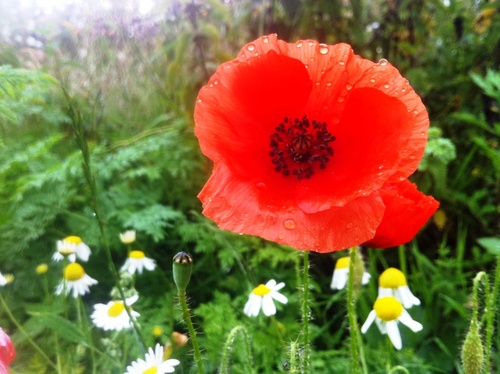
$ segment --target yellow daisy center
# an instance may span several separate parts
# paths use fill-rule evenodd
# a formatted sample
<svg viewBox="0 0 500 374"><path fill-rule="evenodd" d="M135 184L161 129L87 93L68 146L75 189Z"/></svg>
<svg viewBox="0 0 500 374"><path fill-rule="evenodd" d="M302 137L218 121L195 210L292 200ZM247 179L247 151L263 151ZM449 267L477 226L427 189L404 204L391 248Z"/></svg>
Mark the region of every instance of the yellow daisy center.
<svg viewBox="0 0 500 374"><path fill-rule="evenodd" d="M348 257L342 257L337 260L335 267L335 269L344 269L349 267L350 262L350 258Z"/></svg>
<svg viewBox="0 0 500 374"><path fill-rule="evenodd" d="M36 268L36 273L41 275L47 273L48 269L48 265L44 263L39 265Z"/></svg>
<svg viewBox="0 0 500 374"><path fill-rule="evenodd" d="M163 333L163 329L159 326L155 326L152 331L153 336L158 337L160 337Z"/></svg>
<svg viewBox="0 0 500 374"><path fill-rule="evenodd" d="M263 296L271 292L271 289L262 284L261 284L255 288L254 289L252 292L254 294L259 296Z"/></svg>
<svg viewBox="0 0 500 374"><path fill-rule="evenodd" d="M406 278L403 272L395 268L387 268L381 275L379 279L379 286L385 288L396 288L408 285L407 284Z"/></svg>
<svg viewBox="0 0 500 374"><path fill-rule="evenodd" d="M108 316L111 317L115 318L117 317L124 311L125 307L123 303L124 302L115 301L108 309Z"/></svg>
<svg viewBox="0 0 500 374"><path fill-rule="evenodd" d="M130 252L129 257L129 258L136 259L141 259L145 258L145 255L143 251L138 250L134 250Z"/></svg>
<svg viewBox="0 0 500 374"><path fill-rule="evenodd" d="M377 299L373 307L376 313L377 317L384 321L390 321L397 320L402 313L403 307L401 303L394 297L391 296L381 297L381 298Z"/></svg>
<svg viewBox="0 0 500 374"><path fill-rule="evenodd" d="M157 368L158 367L154 366L150 368L149 368L142 372L144 373L141 374L156 374L157 372Z"/></svg>
<svg viewBox="0 0 500 374"><path fill-rule="evenodd" d="M63 240L71 243L77 245L81 244L82 242L81 238L77 236L69 236L67 237Z"/></svg>
<svg viewBox="0 0 500 374"><path fill-rule="evenodd" d="M68 281L76 281L81 279L84 277L85 273L84 269L80 264L76 263L72 263L68 265L67 265L64 270L64 279Z"/></svg>

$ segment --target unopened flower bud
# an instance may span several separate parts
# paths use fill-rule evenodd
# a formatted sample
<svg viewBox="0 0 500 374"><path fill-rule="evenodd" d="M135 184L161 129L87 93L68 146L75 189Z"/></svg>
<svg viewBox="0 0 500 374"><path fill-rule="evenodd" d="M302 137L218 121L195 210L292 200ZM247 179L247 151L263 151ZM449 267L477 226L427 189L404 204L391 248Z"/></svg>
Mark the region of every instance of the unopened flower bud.
<svg viewBox="0 0 500 374"><path fill-rule="evenodd" d="M192 264L193 260L191 255L185 252L178 252L173 258L173 275L174 281L179 291L185 291L190 281L192 269Z"/></svg>
<svg viewBox="0 0 500 374"><path fill-rule="evenodd" d="M461 355L464 374L480 374L484 363L484 351L482 342L481 337L478 332L470 330L467 335L464 342Z"/></svg>

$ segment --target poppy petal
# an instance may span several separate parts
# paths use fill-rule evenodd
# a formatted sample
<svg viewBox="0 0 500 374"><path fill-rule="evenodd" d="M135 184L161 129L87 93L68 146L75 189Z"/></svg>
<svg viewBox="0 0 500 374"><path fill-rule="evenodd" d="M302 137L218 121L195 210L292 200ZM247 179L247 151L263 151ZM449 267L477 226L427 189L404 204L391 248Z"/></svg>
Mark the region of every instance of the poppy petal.
<svg viewBox="0 0 500 374"><path fill-rule="evenodd" d="M404 181L396 184L390 184L386 185L379 191L386 207L383 219L380 225L377 229L375 237L364 244L369 247L382 248L394 247L409 242L416 235L418 231L436 211L440 204L431 196L427 196L418 191L416 185L405 179Z"/></svg>
<svg viewBox="0 0 500 374"><path fill-rule="evenodd" d="M265 187L260 187L256 184L233 174L229 168L223 164L216 164L210 178L198 196L203 203L203 214L213 220L220 228L236 232L259 236L268 240L291 246L297 249L317 251L323 253L345 249L366 241L372 238L381 219L385 208L377 190L368 196L355 199L342 207L334 207L328 210L312 214L308 214L298 208L293 198L285 201L279 193L271 196ZM280 205L269 203L279 201Z"/></svg>

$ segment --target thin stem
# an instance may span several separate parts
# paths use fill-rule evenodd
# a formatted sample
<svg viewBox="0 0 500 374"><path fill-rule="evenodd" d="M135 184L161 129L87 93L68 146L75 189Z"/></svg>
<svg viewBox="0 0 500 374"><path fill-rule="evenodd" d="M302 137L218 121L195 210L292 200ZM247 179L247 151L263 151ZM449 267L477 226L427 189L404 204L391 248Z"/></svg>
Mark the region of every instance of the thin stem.
<svg viewBox="0 0 500 374"><path fill-rule="evenodd" d="M239 333L242 335L247 359L247 373L253 373L253 360L251 352L249 335L245 327L240 325L241 326L237 326L231 330L227 338L224 348L220 370L220 374L224 374L228 372L228 361L234 340L237 334Z"/></svg>
<svg viewBox="0 0 500 374"><path fill-rule="evenodd" d="M0 303L10 319L21 333L25 336L28 341L34 348L47 362L52 368L59 372L58 368L52 361L44 352L35 342L16 319L13 315L5 301L2 295L0 293Z"/></svg>
<svg viewBox="0 0 500 374"><path fill-rule="evenodd" d="M355 297L354 293L355 261L357 261L357 247L352 247L350 250L350 255L348 279L347 300L348 317L349 321L351 359L350 372L351 374L355 374L359 373L359 366L358 329L355 307Z"/></svg>
<svg viewBox="0 0 500 374"><path fill-rule="evenodd" d="M303 344L304 353L303 360L303 373L308 373L308 366L310 358L309 330L309 317L310 313L309 298L309 251L302 251L303 259L303 269L302 286L303 290L302 307L302 322Z"/></svg>
<svg viewBox="0 0 500 374"><path fill-rule="evenodd" d="M78 110L74 108L72 101L67 91L62 87L64 94L66 98L71 115L73 128L75 132L75 139L82 153L83 162L82 167L85 178L90 189L91 204L97 220L101 239L108 264L121 298L124 304L126 313L129 317L141 346L143 352L146 352L146 344L138 323L132 315L129 307L126 302L126 298L122 287L120 284L120 277L114 263L105 229L104 215L98 202L98 193L95 175L93 174L89 149L85 138L82 115Z"/></svg>
<svg viewBox="0 0 500 374"><path fill-rule="evenodd" d="M297 342L292 342L290 345L290 358L289 362L290 368L290 373L298 373L299 371L299 369L297 363L297 350L298 346Z"/></svg>
<svg viewBox="0 0 500 374"><path fill-rule="evenodd" d="M204 374L204 371L202 359L196 333L192 322L190 313L187 305L186 294L185 290L179 289L178 292L179 303L181 306L183 315L183 319L187 326L189 332L193 347L195 359L198 367L198 374Z"/></svg>
<svg viewBox="0 0 500 374"><path fill-rule="evenodd" d="M398 254L400 266L400 270L406 275L407 273L406 254L404 245L399 245L398 250Z"/></svg>
<svg viewBox="0 0 500 374"><path fill-rule="evenodd" d="M490 360L491 356L491 350L492 340L494 329L494 320L497 313L497 299L499 290L500 278L500 255L497 260L493 289L490 295L486 295L486 337L486 350L485 361L489 371L491 364ZM484 282L486 286L485 289L487 293L489 290L489 285L487 277L485 275L486 281Z"/></svg>

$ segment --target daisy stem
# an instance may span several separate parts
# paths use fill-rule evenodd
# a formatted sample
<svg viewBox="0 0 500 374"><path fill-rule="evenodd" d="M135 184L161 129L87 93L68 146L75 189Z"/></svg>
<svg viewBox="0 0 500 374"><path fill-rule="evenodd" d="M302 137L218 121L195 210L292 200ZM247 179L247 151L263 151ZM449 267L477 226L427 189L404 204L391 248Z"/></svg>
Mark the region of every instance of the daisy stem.
<svg viewBox="0 0 500 374"><path fill-rule="evenodd" d="M122 300L125 306L125 310L131 322L140 343L142 351L145 352L147 345L137 322L131 313L130 308L126 303L126 298L122 287L120 283L120 277L113 261L109 244L105 229L106 224L104 220L100 205L98 201L98 193L95 175L93 174L89 148L84 134L82 113L74 107L73 102L66 89L62 87L68 106L71 115L73 128L75 133L75 139L80 150L81 150L83 159L82 166L84 176L90 189L91 203L98 225L100 233L102 245L106 254L108 265Z"/></svg>
<svg viewBox="0 0 500 374"><path fill-rule="evenodd" d="M237 334L241 333L246 352L247 360L248 373L253 373L253 358L252 358L250 341L248 333L245 327L240 325L233 328L230 332L227 338L224 348L220 370L220 374L224 374L228 372L228 361L229 355L232 349L232 345Z"/></svg>
<svg viewBox="0 0 500 374"><path fill-rule="evenodd" d="M400 269L406 276L407 272L406 257L405 246L403 245L399 245L398 248L398 254L400 266Z"/></svg>
<svg viewBox="0 0 500 374"><path fill-rule="evenodd" d="M302 321L303 343L304 354L303 359L303 373L308 373L308 366L310 358L309 335L309 316L310 312L309 301L309 251L302 251L303 259L303 263L302 292L303 295L302 300Z"/></svg>
<svg viewBox="0 0 500 374"><path fill-rule="evenodd" d="M24 329L11 312L2 295L0 293L0 302L2 305L3 309L7 314L10 319L20 332L25 336L28 341L33 347L47 362L52 368L59 372L58 368L31 337Z"/></svg>
<svg viewBox="0 0 500 374"><path fill-rule="evenodd" d="M198 374L204 374L204 369L200 350L195 329L192 322L190 313L187 305L186 294L185 289L178 289L178 293L179 303L181 306L183 315L183 319L187 326L189 332L193 347L195 359L198 367Z"/></svg>

